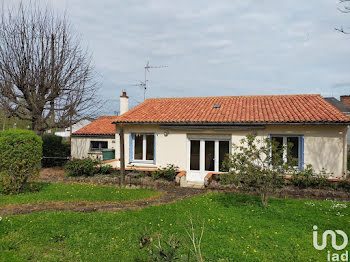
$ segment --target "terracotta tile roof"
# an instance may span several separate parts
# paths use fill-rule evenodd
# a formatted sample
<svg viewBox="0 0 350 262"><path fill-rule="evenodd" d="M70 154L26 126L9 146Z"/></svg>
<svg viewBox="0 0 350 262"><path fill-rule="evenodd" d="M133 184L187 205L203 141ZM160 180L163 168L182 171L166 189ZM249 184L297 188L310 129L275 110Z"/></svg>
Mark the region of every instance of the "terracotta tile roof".
<svg viewBox="0 0 350 262"><path fill-rule="evenodd" d="M217 123L314 123L318 122L327 123L350 123L350 119L336 108L329 103L320 95L307 95L275 95L253 96L210 97L167 98L155 98L149 99L114 120L117 123ZM218 104L218 109L213 106Z"/></svg>
<svg viewBox="0 0 350 262"><path fill-rule="evenodd" d="M115 125L111 123L114 120L118 118L119 117L113 116L101 116L96 120L78 130L72 134L73 136L86 135L115 135Z"/></svg>

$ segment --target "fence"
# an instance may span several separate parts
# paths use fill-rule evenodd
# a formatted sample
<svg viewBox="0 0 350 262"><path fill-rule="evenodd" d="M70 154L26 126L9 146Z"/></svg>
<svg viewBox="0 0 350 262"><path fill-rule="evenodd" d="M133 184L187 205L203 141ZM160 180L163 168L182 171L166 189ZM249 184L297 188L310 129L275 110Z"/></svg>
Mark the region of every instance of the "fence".
<svg viewBox="0 0 350 262"><path fill-rule="evenodd" d="M63 166L70 158L69 156L65 157L58 157L44 156L42 157L41 166L45 168L46 167L50 167Z"/></svg>

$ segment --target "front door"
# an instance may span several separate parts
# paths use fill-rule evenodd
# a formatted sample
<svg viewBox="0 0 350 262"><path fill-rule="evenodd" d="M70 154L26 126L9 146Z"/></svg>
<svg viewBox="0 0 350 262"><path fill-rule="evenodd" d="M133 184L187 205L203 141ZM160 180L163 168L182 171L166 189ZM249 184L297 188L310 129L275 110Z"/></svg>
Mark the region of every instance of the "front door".
<svg viewBox="0 0 350 262"><path fill-rule="evenodd" d="M187 180L195 182L203 182L205 177L208 173L215 172L221 172L225 171L222 164L224 160L230 152L230 140L208 139L189 139L188 161L189 163L187 175Z"/></svg>

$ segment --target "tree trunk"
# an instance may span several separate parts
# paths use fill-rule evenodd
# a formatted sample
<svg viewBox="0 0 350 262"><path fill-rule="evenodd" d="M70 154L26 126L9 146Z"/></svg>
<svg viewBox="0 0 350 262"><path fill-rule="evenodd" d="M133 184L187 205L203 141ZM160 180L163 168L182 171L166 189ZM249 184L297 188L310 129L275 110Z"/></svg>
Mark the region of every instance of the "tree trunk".
<svg viewBox="0 0 350 262"><path fill-rule="evenodd" d="M34 116L32 116L32 120L31 121L32 125L32 129L37 135L41 137L43 134L43 132L41 128L40 118L38 118Z"/></svg>
<svg viewBox="0 0 350 262"><path fill-rule="evenodd" d="M262 204L265 210L267 208L268 202L268 197L267 193L263 193L265 192L261 193L261 198Z"/></svg>

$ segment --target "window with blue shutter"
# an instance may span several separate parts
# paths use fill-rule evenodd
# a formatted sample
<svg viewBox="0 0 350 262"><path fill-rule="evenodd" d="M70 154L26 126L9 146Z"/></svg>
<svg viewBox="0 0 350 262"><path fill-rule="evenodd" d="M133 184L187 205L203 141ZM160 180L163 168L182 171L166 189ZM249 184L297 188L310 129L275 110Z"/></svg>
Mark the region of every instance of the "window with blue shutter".
<svg viewBox="0 0 350 262"><path fill-rule="evenodd" d="M155 163L156 155L155 156L156 148L156 135L152 133L133 133L131 134L130 135L130 141L129 145L130 149L129 151L130 153L129 158L130 162L138 162L151 163Z"/></svg>
<svg viewBox="0 0 350 262"><path fill-rule="evenodd" d="M277 144L277 148L284 149L282 150L276 150L276 152L271 152L272 156L274 159L273 163L281 163L279 164L287 163L295 166L295 168L302 170L304 169L304 135L286 135L270 134L269 137L270 140Z"/></svg>

